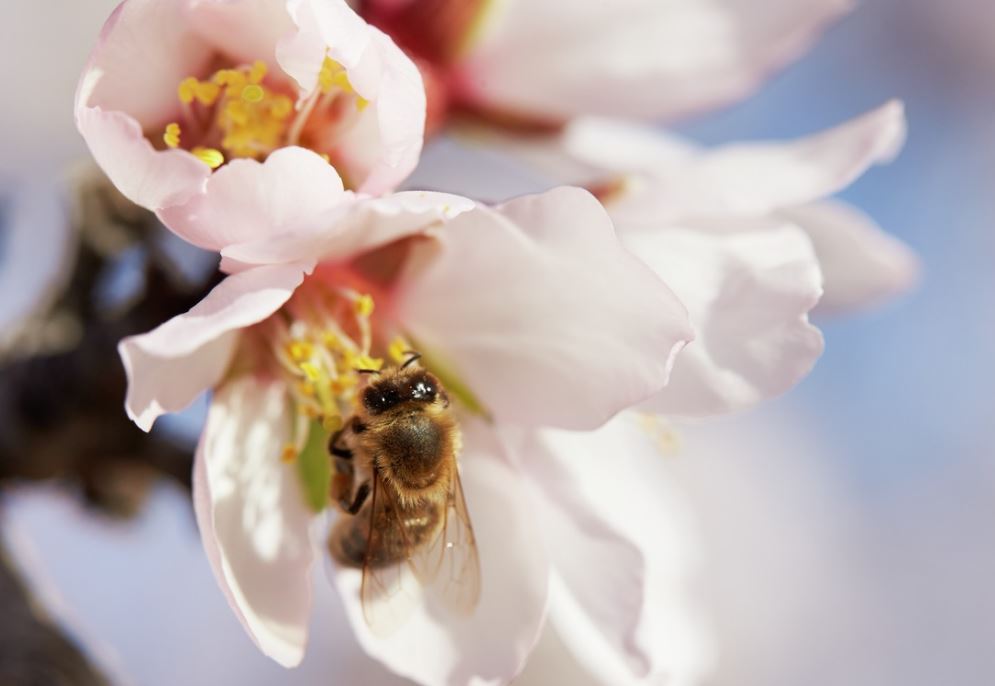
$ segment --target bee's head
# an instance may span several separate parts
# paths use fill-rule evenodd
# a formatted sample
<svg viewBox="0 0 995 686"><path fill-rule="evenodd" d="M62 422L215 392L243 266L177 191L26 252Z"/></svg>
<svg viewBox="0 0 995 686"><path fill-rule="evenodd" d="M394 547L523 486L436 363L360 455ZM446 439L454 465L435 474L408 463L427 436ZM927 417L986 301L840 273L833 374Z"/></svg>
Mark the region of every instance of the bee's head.
<svg viewBox="0 0 995 686"><path fill-rule="evenodd" d="M371 382L363 392L362 401L365 408L372 415L381 414L402 403L415 402L430 404L439 399L441 388L439 382L430 372L417 368L399 370L396 374L386 375Z"/></svg>

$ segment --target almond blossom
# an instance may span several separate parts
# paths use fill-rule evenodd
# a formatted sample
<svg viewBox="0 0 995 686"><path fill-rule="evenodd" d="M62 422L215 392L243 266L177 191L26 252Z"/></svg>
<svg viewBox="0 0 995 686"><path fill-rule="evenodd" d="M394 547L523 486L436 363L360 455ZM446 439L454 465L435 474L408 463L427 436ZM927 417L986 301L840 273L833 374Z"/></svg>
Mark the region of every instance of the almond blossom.
<svg viewBox="0 0 995 686"><path fill-rule="evenodd" d="M343 0L125 0L108 19L78 85L75 107L76 122L95 159L126 198L155 211L181 206L202 192L214 169L240 159L263 159L282 148L300 146L316 159L329 161L352 188L368 193L381 193L397 185L417 163L424 128L425 98L419 71L385 34L363 22ZM294 184L309 172L290 168L285 183Z"/></svg>
<svg viewBox="0 0 995 686"><path fill-rule="evenodd" d="M354 569L334 573L361 643L394 671L424 683L461 683L472 676L505 683L521 670L544 625L551 570L557 568L582 607L597 617L609 606L616 626L639 622L642 555L638 547L572 487L569 470L526 476L515 432L545 426L587 430L664 388L675 355L691 338L684 308L657 276L622 248L601 205L585 190L563 188L491 208L446 194L409 192L373 199L315 189L337 188L328 165L309 187L281 194L239 197L239 208L223 193L204 194L196 212L245 219L224 225L193 221L187 237L201 245L217 245L230 275L193 310L119 346L129 377L128 412L146 430L160 413L181 409L207 388L215 390L195 465L195 502L205 547L229 602L261 650L286 666L297 665L303 654L309 620L313 521L328 505L328 482L308 449L347 419L361 382L355 368L397 364L402 351L414 345L458 402L464 440L462 478L477 536L485 581L479 606L468 620L439 617L423 607L390 638L371 637L361 617ZM629 581L611 590L588 584L578 590L570 558L552 559L542 517L536 517L529 480L548 479L568 520L577 517L570 535L583 555L619 554ZM218 170L210 182L244 188L263 183L299 152L293 149Z"/></svg>

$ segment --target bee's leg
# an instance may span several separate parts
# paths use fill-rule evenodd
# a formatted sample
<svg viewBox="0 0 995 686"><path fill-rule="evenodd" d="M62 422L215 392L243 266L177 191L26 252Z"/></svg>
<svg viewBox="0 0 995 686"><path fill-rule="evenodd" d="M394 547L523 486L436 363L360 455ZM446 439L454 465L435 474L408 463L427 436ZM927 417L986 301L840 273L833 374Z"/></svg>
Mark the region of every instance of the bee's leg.
<svg viewBox="0 0 995 686"><path fill-rule="evenodd" d="M345 509L350 515L354 515L358 513L370 495L371 487L369 481L364 481L358 488L354 499L352 503L348 505Z"/></svg>
<svg viewBox="0 0 995 686"><path fill-rule="evenodd" d="M333 457L334 465L334 473L330 485L330 495L331 499L339 504L342 509L348 511L351 505L351 496L355 480L354 464L351 460L343 457Z"/></svg>
<svg viewBox="0 0 995 686"><path fill-rule="evenodd" d="M330 437L328 448L333 458L335 471L330 488L330 494L333 500L337 502L343 510L353 515L357 513L368 498L370 491L370 482L363 482L356 491L355 497L351 497L355 480L354 454L352 450L342 444L342 436L348 429L358 434L367 428L356 417L345 426Z"/></svg>
<svg viewBox="0 0 995 686"><path fill-rule="evenodd" d="M347 460L351 460L353 456L353 451L341 444L341 439L346 429L344 428L334 433L330 438L328 446L329 451L335 458L339 458Z"/></svg>

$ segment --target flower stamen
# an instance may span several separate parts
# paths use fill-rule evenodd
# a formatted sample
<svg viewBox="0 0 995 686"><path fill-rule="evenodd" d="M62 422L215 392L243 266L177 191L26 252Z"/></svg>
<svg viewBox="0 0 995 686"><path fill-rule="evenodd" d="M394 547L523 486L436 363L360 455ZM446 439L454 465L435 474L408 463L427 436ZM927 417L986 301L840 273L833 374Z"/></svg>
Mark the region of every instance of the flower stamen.
<svg viewBox="0 0 995 686"><path fill-rule="evenodd" d="M307 129L319 119L324 129L321 140L331 140L342 125L354 123L347 110L330 106L344 96L355 103L355 112L361 112L369 102L356 93L344 68L337 62L326 56L320 72L318 88L306 99L297 105L297 114L292 117L295 107L290 95L264 83L269 69L264 61L258 60L250 66L220 69L204 80L191 76L185 78L177 85L177 96L181 104L182 120L192 133L189 137L199 144L186 148L214 170L228 159L243 158L263 159L279 147L299 144ZM168 124L162 138L168 148L181 148L180 121ZM318 152L327 160L328 154Z"/></svg>

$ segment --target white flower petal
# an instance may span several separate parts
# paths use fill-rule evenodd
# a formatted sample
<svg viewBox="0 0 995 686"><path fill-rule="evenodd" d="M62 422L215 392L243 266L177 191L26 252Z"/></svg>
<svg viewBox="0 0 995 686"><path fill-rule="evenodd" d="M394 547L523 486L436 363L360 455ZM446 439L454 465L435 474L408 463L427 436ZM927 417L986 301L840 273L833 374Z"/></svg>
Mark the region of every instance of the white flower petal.
<svg viewBox="0 0 995 686"><path fill-rule="evenodd" d="M129 416L144 430L148 431L158 415L183 409L201 393L218 382L226 370L237 343L239 330L263 320L277 310L289 299L311 265L290 264L259 267L228 277L188 312L177 316L145 334L125 338L118 346L128 377L128 391L126 406Z"/></svg>
<svg viewBox="0 0 995 686"><path fill-rule="evenodd" d="M611 415L659 390L667 381L673 357L692 338L684 308L662 281L620 246L603 208L590 194L575 188L560 188L545 194L517 199L495 210L483 207L461 214L438 231L438 241L426 245L398 286L397 316L419 345L440 358L501 422L588 429L606 421Z"/></svg>
<svg viewBox="0 0 995 686"><path fill-rule="evenodd" d="M624 235L626 245L672 284L676 293L687 305L696 337L678 356L669 385L643 405L646 410L673 415L706 415L744 408L788 390L808 373L824 348L820 332L808 323L808 313L821 297L821 274L809 240L799 228L783 222L776 224L760 224L728 232L713 232L694 228L631 232Z"/></svg>
<svg viewBox="0 0 995 686"><path fill-rule="evenodd" d="M557 135L529 136L473 129L458 138L464 145L483 150L486 155L503 155L545 176L547 183L568 183L593 187L621 181L623 185L606 195L606 205L620 232L635 228L657 229L682 219L703 217L762 216L773 211L818 200L841 191L873 165L891 161L904 143L906 128L903 104L895 100L831 129L789 141L735 143L706 150L657 129L611 119L584 117L571 121ZM433 179L422 176L420 181L431 184Z"/></svg>
<svg viewBox="0 0 995 686"><path fill-rule="evenodd" d="M649 670L649 659L644 648L636 643L635 634L643 614L647 610L644 606L646 564L641 548L629 538L628 532L618 529L615 519L605 519L601 512L604 501L586 501L583 486L574 473L575 468L590 467L595 461L603 462L605 456L591 452L560 457L536 437L530 437L514 451L520 454L522 468L535 495L534 517L541 527L557 577L562 585L560 592L572 597L591 626L632 674L645 677ZM620 471L612 464L613 479L632 476Z"/></svg>
<svg viewBox="0 0 995 686"><path fill-rule="evenodd" d="M331 262L343 262L364 253L405 237L423 233L435 226L475 207L473 202L465 198L444 193L410 191L374 198L367 198L343 205L337 213L325 214L322 222L314 224L324 230L282 235L229 246L221 251L224 271L236 271L248 265L283 263L317 258Z"/></svg>
<svg viewBox="0 0 995 686"><path fill-rule="evenodd" d="M213 173L207 181L203 191L185 203L159 211L159 217L173 231L186 240L205 249L219 251L230 245L272 239L290 233L313 234L331 225L330 213L351 200L353 196L344 192L342 181L335 169L314 152L298 147L286 147L273 152L263 163L250 159L235 159Z"/></svg>
<svg viewBox="0 0 995 686"><path fill-rule="evenodd" d="M820 133L786 142L732 144L707 151L675 177L666 180L670 197L684 207L683 215L765 214L774 209L802 204L832 195L846 187L874 164L889 162L895 157L905 140L906 126L903 104L892 101L868 113Z"/></svg>
<svg viewBox="0 0 995 686"><path fill-rule="evenodd" d="M345 135L337 134L334 155L352 186L365 193L381 194L397 186L416 166L423 142L426 107L426 97L420 72L411 60L384 34L361 19L344 0L288 0L287 7L299 30L280 42L277 48L277 58L284 70L296 80L304 98L316 88L320 70L326 54L345 68L350 85L370 105Z"/></svg>
<svg viewBox="0 0 995 686"><path fill-rule="evenodd" d="M437 616L421 606L396 633L386 637L370 635L359 601L360 574L355 570L340 570L334 574L352 623L365 650L397 673L426 686L463 686L467 684L507 684L517 676L541 633L545 616L549 567L531 504L518 472L508 465L491 428L477 421L463 422L465 450L461 464L462 482L479 549L482 572L482 594L475 612L468 618Z"/></svg>
<svg viewBox="0 0 995 686"><path fill-rule="evenodd" d="M282 451L291 434L290 400L282 383L267 383L251 376L243 376L226 384L215 394L195 459L194 497L197 520L212 569L231 606L260 650L284 666L293 667L301 661L306 643L311 602L310 570L313 556L309 533L310 517L295 466L281 461Z"/></svg>
<svg viewBox="0 0 995 686"><path fill-rule="evenodd" d="M806 231L811 239L823 273L825 293L817 308L818 313L844 312L877 304L906 292L917 283L921 268L920 260L906 244L882 231L871 219L854 207L839 202L823 201L784 211L779 213Z"/></svg>
<svg viewBox="0 0 995 686"><path fill-rule="evenodd" d="M690 592L690 581L698 566L697 533L684 499L669 477L658 440L661 428L627 412L595 432L544 431L529 438L521 453L521 467L544 497L536 499L546 506L537 513L547 540L555 572L551 592L550 617L559 635L576 657L600 682L613 684L654 683L666 675L668 683L682 684L695 683L710 669L712 643Z"/></svg>

